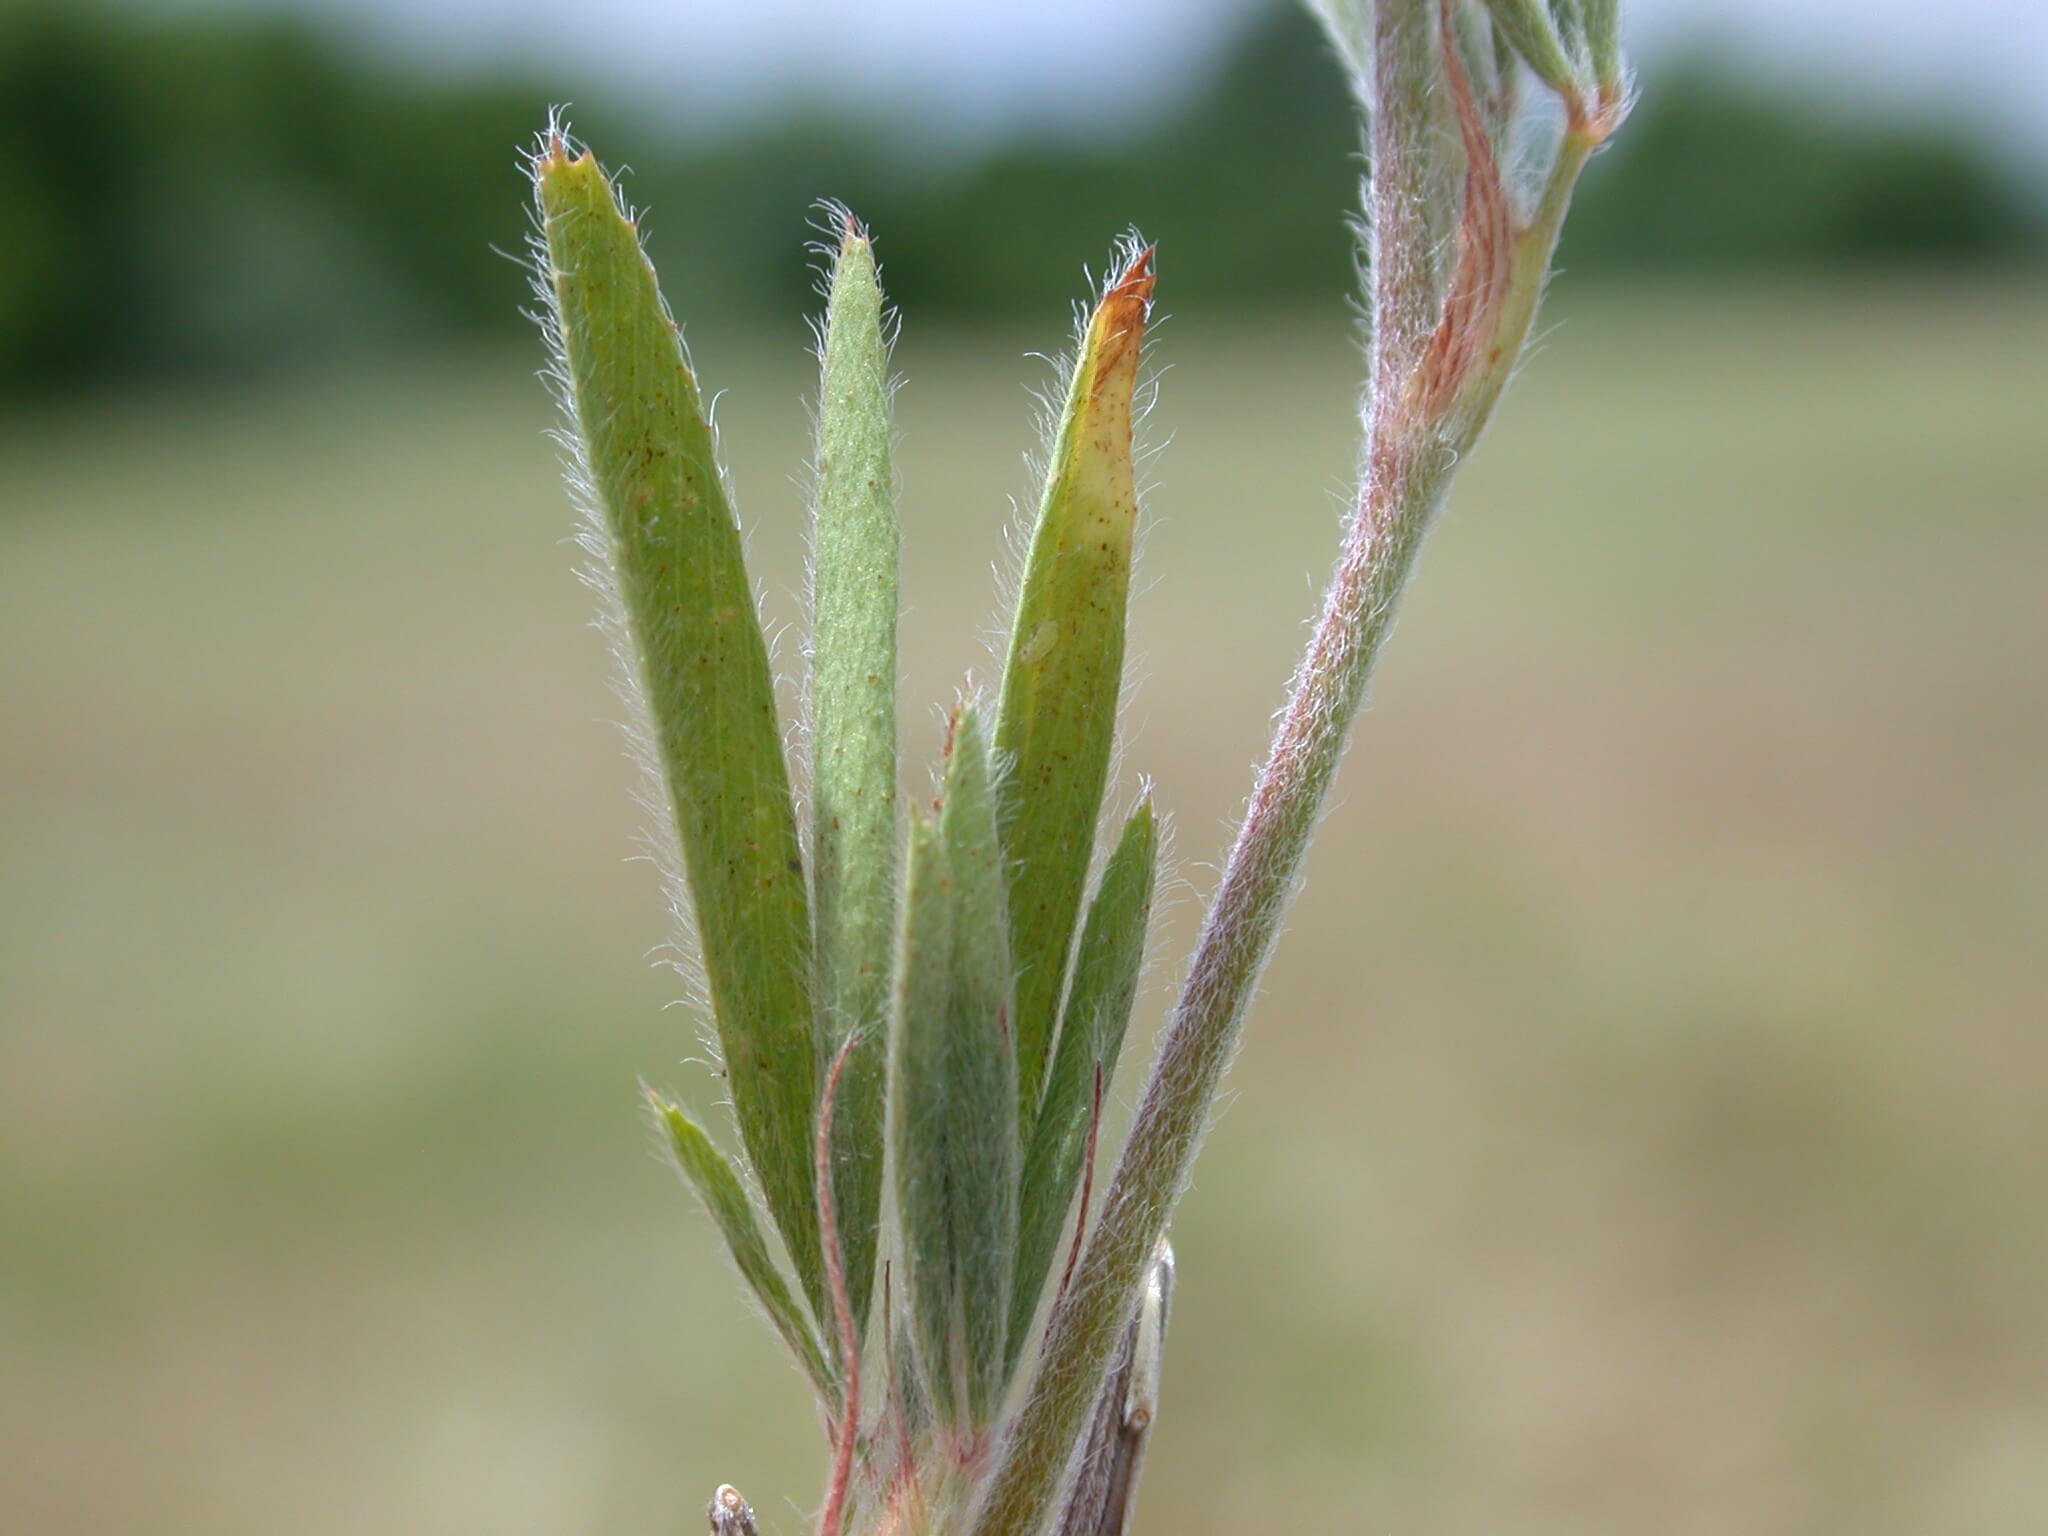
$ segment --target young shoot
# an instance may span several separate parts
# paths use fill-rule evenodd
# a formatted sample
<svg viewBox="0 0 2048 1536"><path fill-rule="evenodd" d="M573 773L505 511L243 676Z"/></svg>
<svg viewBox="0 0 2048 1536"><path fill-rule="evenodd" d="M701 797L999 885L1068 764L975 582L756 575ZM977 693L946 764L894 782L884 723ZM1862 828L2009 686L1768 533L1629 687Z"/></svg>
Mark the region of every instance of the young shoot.
<svg viewBox="0 0 2048 1536"><path fill-rule="evenodd" d="M1420 544L1522 354L1577 175L1628 107L1615 0L1318 0L1367 121L1365 285L1371 335L1356 497L1342 550L1120 1152L1110 1165L1099 1134L1145 957L1161 839L1149 795L1107 833L1139 500L1132 459L1132 407L1157 275L1153 248L1129 245L1090 308L1058 412L997 688L954 709L932 788L906 798L896 753L899 528L890 447L889 313L871 234L832 204L811 511L812 579L804 686L810 807L803 839L764 635L701 387L616 182L555 122L532 153L537 287L565 426L570 485L673 862L673 902L693 933L735 1134L721 1139L658 1091L648 1096L674 1160L816 1397L830 1453L819 1530L987 1536L1122 1536L1157 1415L1175 1268L1166 1233ZM1530 172L1516 128L1540 92L1563 125ZM708 1509L718 1536L755 1536L754 1510L727 1484Z"/></svg>

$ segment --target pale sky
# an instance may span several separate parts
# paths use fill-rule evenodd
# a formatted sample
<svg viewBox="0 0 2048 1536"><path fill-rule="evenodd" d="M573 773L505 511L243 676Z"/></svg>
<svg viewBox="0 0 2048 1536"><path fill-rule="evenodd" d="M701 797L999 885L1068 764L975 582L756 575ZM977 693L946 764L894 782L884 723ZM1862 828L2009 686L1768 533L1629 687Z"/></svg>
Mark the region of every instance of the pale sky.
<svg viewBox="0 0 2048 1536"><path fill-rule="evenodd" d="M1114 107L1172 94L1224 46L1260 0L618 0L156 0L150 8L290 9L323 17L407 57L451 63L508 57L543 68L559 58L566 78L599 86L610 83L688 116L741 114L797 92L884 111L906 108L971 136L1020 121L1070 123L1078 133L1110 118ZM1936 107L1979 125L2037 168L2048 168L2048 0L1623 0L1633 52L1647 69L1687 44L1710 44L1781 79L1812 78L1834 94Z"/></svg>

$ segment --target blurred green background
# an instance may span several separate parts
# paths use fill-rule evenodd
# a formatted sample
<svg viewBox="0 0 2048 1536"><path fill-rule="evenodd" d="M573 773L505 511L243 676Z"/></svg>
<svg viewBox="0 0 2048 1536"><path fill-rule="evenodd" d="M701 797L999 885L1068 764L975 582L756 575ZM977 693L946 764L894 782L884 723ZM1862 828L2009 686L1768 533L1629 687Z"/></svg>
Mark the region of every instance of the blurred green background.
<svg viewBox="0 0 2048 1536"><path fill-rule="evenodd" d="M711 1105L675 977L643 963L664 935L653 873L625 859L636 825L523 322L517 148L556 97L633 182L718 411L767 608L793 665L801 619L807 202L842 194L872 220L900 303L906 749L917 785L964 669L988 676L993 582L1040 387L1081 276L1130 220L1162 243L1162 371L1121 796L1148 774L1177 822L1177 871L1141 1033L1165 1006L1339 532L1359 368L1345 302L1354 139L1337 74L1291 14L1249 12L1244 36L1157 121L1103 141L1019 137L940 157L889 121L778 107L703 140L576 81L399 65L337 31L249 11L10 11L0 32L0 834L0 1531L117 1533L689 1531L717 1481L743 1486L774 1531L804 1530L823 1459L803 1393L640 1124L636 1073ZM1142 1531L2029 1533L2048 1528L2048 755L2042 199L2023 168L1956 124L1844 109L1681 58L1648 77L1641 114L1586 186L1544 344L1458 489L1392 647L1177 1235L1182 1276Z"/></svg>

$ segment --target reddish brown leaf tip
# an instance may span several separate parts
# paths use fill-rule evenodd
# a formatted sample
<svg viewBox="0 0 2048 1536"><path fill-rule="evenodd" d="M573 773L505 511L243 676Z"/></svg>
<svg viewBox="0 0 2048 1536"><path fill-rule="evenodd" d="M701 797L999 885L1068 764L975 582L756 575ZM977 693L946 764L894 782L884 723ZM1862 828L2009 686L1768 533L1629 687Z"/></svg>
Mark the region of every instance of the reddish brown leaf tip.
<svg viewBox="0 0 2048 1536"><path fill-rule="evenodd" d="M1150 302L1156 279L1153 263L1157 246L1148 244L1133 257L1105 295L1105 304L1120 300L1142 303Z"/></svg>
<svg viewBox="0 0 2048 1536"><path fill-rule="evenodd" d="M1143 335L1156 279L1153 264L1155 246L1147 245L1136 253L1108 287L1095 313L1091 327L1092 346L1096 348L1090 393L1099 393L1111 379L1121 380L1126 392L1136 369L1137 351Z"/></svg>

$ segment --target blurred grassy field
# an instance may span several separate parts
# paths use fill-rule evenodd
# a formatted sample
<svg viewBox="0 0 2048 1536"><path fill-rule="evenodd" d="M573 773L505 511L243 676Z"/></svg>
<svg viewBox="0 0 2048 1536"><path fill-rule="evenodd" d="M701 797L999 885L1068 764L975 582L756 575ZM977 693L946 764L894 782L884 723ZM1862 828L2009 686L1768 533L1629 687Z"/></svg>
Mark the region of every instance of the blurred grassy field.
<svg viewBox="0 0 2048 1536"><path fill-rule="evenodd" d="M1563 284L1565 329L1530 366L1428 554L1178 1233L1183 1277L1143 1530L1294 1529L1449 1533L2023 1533L2048 1529L2048 706L2048 450L2040 426L2048 295L1908 287L1587 297ZM688 1532L715 1482L737 1481L779 1532L803 1530L823 1462L798 1381L742 1307L707 1230L654 1157L635 1108L636 1072L710 1103L674 978L641 962L663 935L650 871L623 861L634 820L525 355L254 391L133 400L0 426L0 1530L109 1533ZM1159 334L1163 380L1123 794L1146 772L1177 819L1178 883L1143 1028L1157 1021L1337 536L1356 364L1343 328L1205 329L1177 320ZM984 677L1006 496L1025 491L1030 337L921 337L903 344L908 752L921 764L966 666ZM700 337L772 616L799 616L803 359L794 338Z"/></svg>

